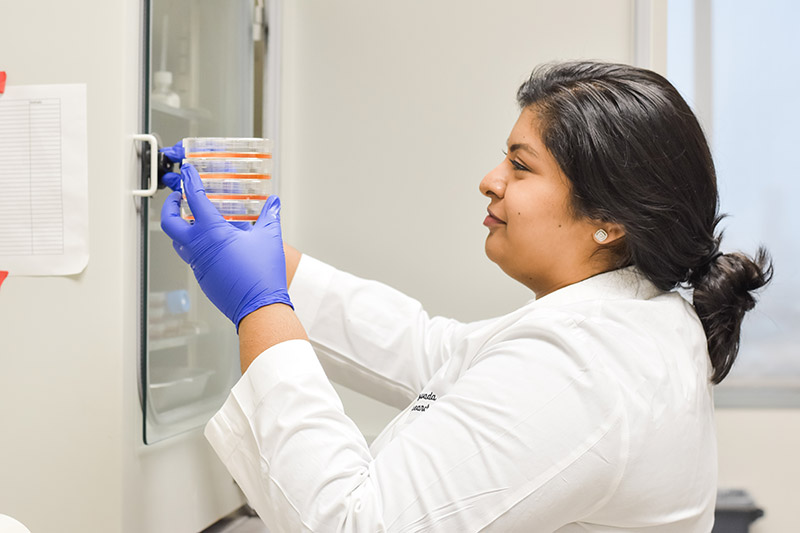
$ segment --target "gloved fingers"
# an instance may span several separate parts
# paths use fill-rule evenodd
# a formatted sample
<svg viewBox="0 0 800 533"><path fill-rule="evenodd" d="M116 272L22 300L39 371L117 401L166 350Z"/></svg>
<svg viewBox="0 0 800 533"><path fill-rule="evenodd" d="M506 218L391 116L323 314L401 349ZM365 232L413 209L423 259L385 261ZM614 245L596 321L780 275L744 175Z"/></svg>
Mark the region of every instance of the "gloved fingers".
<svg viewBox="0 0 800 533"><path fill-rule="evenodd" d="M175 191L169 195L165 201L161 211L161 226L164 232L177 243L185 243L189 241L189 234L191 227L186 221L181 218L180 213L181 192Z"/></svg>
<svg viewBox="0 0 800 533"><path fill-rule="evenodd" d="M230 221L230 224L239 229L244 231L248 231L252 229L252 223L248 221Z"/></svg>
<svg viewBox="0 0 800 533"><path fill-rule="evenodd" d="M182 260L188 264L191 264L190 257L190 252L188 248L183 245L178 243L177 241L173 241L173 246L174 250L178 253Z"/></svg>
<svg viewBox="0 0 800 533"><path fill-rule="evenodd" d="M255 222L254 227L260 228L265 227L276 221L280 224L280 212L281 206L279 197L276 195L271 195L266 201L256 222Z"/></svg>
<svg viewBox="0 0 800 533"><path fill-rule="evenodd" d="M174 163L177 162L181 162L185 157L185 152L182 143L182 141L178 141L174 146L161 148L159 151L163 153L168 159Z"/></svg>
<svg viewBox="0 0 800 533"><path fill-rule="evenodd" d="M206 196L202 181L196 169L191 164L185 164L181 166L181 173L183 177L184 192L196 222L201 222L224 221L224 219L217 209Z"/></svg>
<svg viewBox="0 0 800 533"><path fill-rule="evenodd" d="M162 175L162 180L166 186L170 188L171 190L181 192L181 175L177 173L173 172L169 172Z"/></svg>

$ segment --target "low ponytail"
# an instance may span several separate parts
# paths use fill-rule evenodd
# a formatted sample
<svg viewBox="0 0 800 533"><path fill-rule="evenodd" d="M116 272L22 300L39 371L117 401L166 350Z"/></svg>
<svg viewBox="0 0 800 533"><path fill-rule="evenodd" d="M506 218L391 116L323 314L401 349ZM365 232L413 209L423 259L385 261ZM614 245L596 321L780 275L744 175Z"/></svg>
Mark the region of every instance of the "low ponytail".
<svg viewBox="0 0 800 533"><path fill-rule="evenodd" d="M714 370L711 380L715 384L720 383L729 373L738 353L741 326L745 313L753 308L757 302L753 292L763 287L771 280L773 272L772 263L766 250L761 247L753 259L742 253L715 254L708 263L694 272L689 281L694 288L693 298L694 306L706 333L709 354Z"/></svg>
<svg viewBox="0 0 800 533"><path fill-rule="evenodd" d="M720 254L721 235L717 235L719 200L715 168L705 135L694 113L676 89L660 74L628 65L580 61L539 66L517 92L519 106L536 111L542 139L572 185L572 206L577 217L619 223L626 231L613 253L616 267L634 266L663 292L681 286L694 289L694 306L707 335L708 351L713 367L712 382L718 385L730 371L738 352L742 321L746 312L756 304L755 292L771 280L773 269L768 253L761 247L753 259L742 253Z"/></svg>

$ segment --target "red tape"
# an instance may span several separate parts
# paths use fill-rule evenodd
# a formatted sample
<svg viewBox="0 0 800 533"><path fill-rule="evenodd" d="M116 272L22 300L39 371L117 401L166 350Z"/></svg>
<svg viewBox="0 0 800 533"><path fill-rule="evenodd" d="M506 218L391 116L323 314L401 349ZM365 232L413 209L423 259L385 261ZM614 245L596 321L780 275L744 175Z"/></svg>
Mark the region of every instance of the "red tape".
<svg viewBox="0 0 800 533"><path fill-rule="evenodd" d="M0 271L0 285L1 287L3 283L9 273L6 271Z"/></svg>
<svg viewBox="0 0 800 533"><path fill-rule="evenodd" d="M4 94L6 81L7 76L5 71L0 71L0 94Z"/></svg>

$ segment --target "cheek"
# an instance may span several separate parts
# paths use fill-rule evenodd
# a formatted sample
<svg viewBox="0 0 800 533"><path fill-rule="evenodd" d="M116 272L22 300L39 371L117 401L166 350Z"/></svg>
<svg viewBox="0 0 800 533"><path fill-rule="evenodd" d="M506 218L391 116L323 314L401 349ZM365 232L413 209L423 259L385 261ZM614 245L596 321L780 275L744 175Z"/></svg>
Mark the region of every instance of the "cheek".
<svg viewBox="0 0 800 533"><path fill-rule="evenodd" d="M509 214L509 229L515 233L528 235L544 233L549 234L557 233L565 226L566 220L560 207L549 199L543 200L536 200L532 199L527 202L519 205L515 205Z"/></svg>
<svg viewBox="0 0 800 533"><path fill-rule="evenodd" d="M508 228L508 243L514 247L516 255L522 260L534 258L541 259L543 254L557 256L565 246L570 247L574 239L574 222L559 203L549 202L538 202L524 209L518 208L513 211Z"/></svg>

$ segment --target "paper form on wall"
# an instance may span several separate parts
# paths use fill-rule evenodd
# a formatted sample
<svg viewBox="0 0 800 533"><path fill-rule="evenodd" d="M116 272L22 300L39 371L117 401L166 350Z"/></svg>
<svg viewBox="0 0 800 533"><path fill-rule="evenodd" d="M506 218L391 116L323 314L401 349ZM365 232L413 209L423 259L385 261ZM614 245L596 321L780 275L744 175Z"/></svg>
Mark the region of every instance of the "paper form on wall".
<svg viewBox="0 0 800 533"><path fill-rule="evenodd" d="M4 94L0 96L0 270L8 271L10 275L68 275L80 273L88 264L88 186L86 88L84 84L7 86Z"/></svg>

